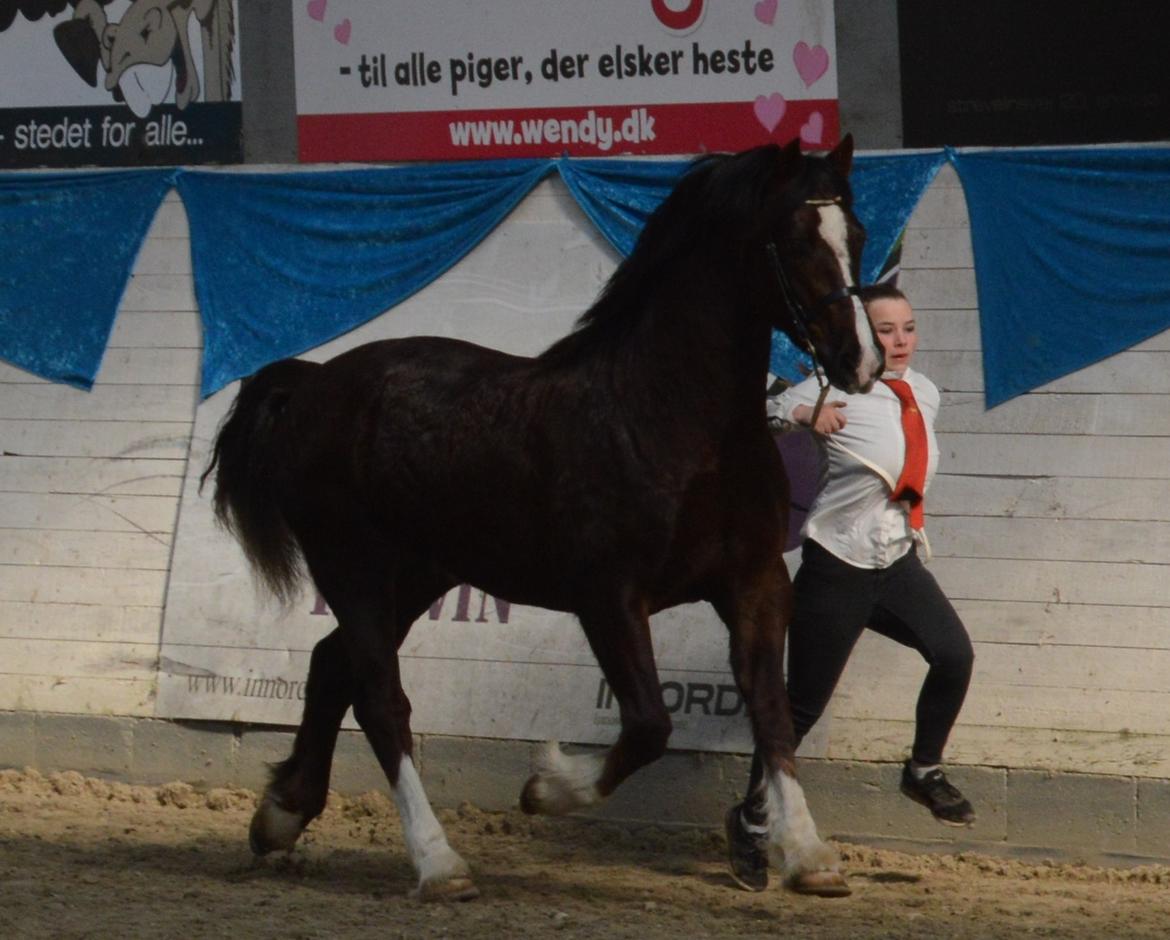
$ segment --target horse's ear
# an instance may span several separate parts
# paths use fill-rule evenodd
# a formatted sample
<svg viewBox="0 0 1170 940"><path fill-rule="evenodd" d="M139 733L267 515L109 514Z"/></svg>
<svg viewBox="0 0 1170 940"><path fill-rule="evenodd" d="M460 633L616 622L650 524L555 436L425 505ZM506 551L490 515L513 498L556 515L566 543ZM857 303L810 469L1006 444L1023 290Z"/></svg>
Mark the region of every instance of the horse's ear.
<svg viewBox="0 0 1170 940"><path fill-rule="evenodd" d="M801 143L798 136L779 149L776 163L778 180L786 180L792 178L796 173L802 157Z"/></svg>
<svg viewBox="0 0 1170 940"><path fill-rule="evenodd" d="M847 133L837 146L827 156L828 161L841 176L847 177L851 168L854 149L854 142L851 133Z"/></svg>

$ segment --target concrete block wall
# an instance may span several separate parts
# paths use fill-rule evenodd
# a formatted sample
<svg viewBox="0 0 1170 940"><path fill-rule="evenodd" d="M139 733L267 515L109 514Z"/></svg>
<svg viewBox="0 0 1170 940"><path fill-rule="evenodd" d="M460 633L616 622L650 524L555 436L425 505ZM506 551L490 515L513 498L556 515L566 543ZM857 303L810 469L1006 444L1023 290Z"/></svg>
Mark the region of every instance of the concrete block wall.
<svg viewBox="0 0 1170 940"><path fill-rule="evenodd" d="M978 808L978 823L970 829L945 828L898 792L899 764L803 759L799 768L808 803L822 835L833 840L918 852L968 852L1124 867L1152 863L1170 864L1170 782L1143 778L957 766L950 776ZM232 786L260 791L267 779L267 766L285 758L291 749L292 731L251 726L94 716L0 712L0 768L35 767L43 773L70 770L101 778L151 786L178 780L199 787ZM724 810L741 797L751 759L742 755L673 751L626 783L606 804L581 816L632 825L720 827ZM515 810L522 785L532 770L535 743L427 735L417 738L414 756L433 806L454 808L466 801L489 811ZM388 792L388 785L361 733L343 730L337 746L331 787L339 793Z"/></svg>

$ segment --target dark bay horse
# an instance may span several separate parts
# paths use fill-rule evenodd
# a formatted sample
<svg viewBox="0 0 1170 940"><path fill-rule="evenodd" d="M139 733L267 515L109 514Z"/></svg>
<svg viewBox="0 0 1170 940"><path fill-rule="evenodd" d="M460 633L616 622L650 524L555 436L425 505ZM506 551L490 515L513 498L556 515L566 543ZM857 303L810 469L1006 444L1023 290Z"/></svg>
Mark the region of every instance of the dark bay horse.
<svg viewBox="0 0 1170 940"><path fill-rule="evenodd" d="M338 619L336 628L313 648L301 725L290 757L276 768L251 824L251 845L257 853L292 847L303 828L324 809L335 740L350 706L391 784L423 898L462 898L476 894L466 863L449 846L413 766L409 702L401 686L397 652L413 623L443 592L465 581L502 599L576 614L621 711L617 742L602 755L567 755L550 743L521 794L528 812L564 813L602 801L631 773L664 754L671 726L657 676L648 618L666 607L703 600L711 603L730 633L730 661L766 768L770 835L792 887L833 894L843 886L836 854L819 839L795 775L793 733L781 667L791 589L783 558L788 485L766 421L764 396L773 326L811 343L830 381L847 391L868 390L882 365L861 304L852 296L864 234L852 213L848 181L853 142L848 137L828 156L804 156L796 144L702 158L684 175L574 331L532 359L448 339L423 337L368 343L322 364L283 359L245 380L217 436L205 478L214 472L216 516L238 537L256 571L279 597L294 596L304 567Z"/></svg>

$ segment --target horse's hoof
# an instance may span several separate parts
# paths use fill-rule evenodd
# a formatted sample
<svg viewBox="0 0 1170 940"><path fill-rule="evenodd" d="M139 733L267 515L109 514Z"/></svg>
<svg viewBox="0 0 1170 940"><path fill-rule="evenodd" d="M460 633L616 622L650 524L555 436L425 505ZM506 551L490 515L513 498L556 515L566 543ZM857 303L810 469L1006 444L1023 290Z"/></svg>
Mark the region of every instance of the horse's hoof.
<svg viewBox="0 0 1170 940"><path fill-rule="evenodd" d="M794 892L800 894L832 898L849 896L852 891L843 875L835 871L822 870L802 873L794 876L788 883L788 888Z"/></svg>
<svg viewBox="0 0 1170 940"><path fill-rule="evenodd" d="M435 879L422 883L411 892L411 896L423 902L461 902L474 900L479 897L479 890L469 876L454 876L446 879Z"/></svg>
<svg viewBox="0 0 1170 940"><path fill-rule="evenodd" d="M534 756L535 772L525 784L520 797L520 806L525 813L557 816L564 815L597 803L601 800L597 785L602 773L605 758L599 754L586 754L568 755L562 752L558 744L550 741L541 746Z"/></svg>
<svg viewBox="0 0 1170 940"><path fill-rule="evenodd" d="M249 845L255 855L262 856L274 851L287 851L293 848L303 828L300 814L294 813L282 808L270 799L264 797L252 818L249 829Z"/></svg>
<svg viewBox="0 0 1170 940"><path fill-rule="evenodd" d="M527 780L521 792L519 803L521 810L528 815L536 815L542 812L541 800L538 795L539 790L545 789L538 775L534 775Z"/></svg>
<svg viewBox="0 0 1170 940"><path fill-rule="evenodd" d="M534 815L562 816L588 805L595 801L588 800L557 778L536 773L527 781L520 796L520 807L525 814Z"/></svg>

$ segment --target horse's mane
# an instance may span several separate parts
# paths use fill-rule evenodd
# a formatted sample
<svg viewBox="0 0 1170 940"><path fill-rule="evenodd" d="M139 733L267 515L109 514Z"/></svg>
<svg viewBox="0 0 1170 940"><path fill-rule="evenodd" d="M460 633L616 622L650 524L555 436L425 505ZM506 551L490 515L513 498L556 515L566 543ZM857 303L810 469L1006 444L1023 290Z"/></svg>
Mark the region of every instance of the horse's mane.
<svg viewBox="0 0 1170 940"><path fill-rule="evenodd" d="M652 316L651 295L669 278L726 276L746 243L762 231L762 212L779 210L776 204L777 177L781 172L781 147L772 144L735 154L720 153L702 156L692 162L667 198L651 213L631 253L618 265L594 304L579 317L574 331L544 353L551 360L586 346L625 336L634 326L639 312ZM819 163L801 157L789 202L796 204L807 187L808 165Z"/></svg>

